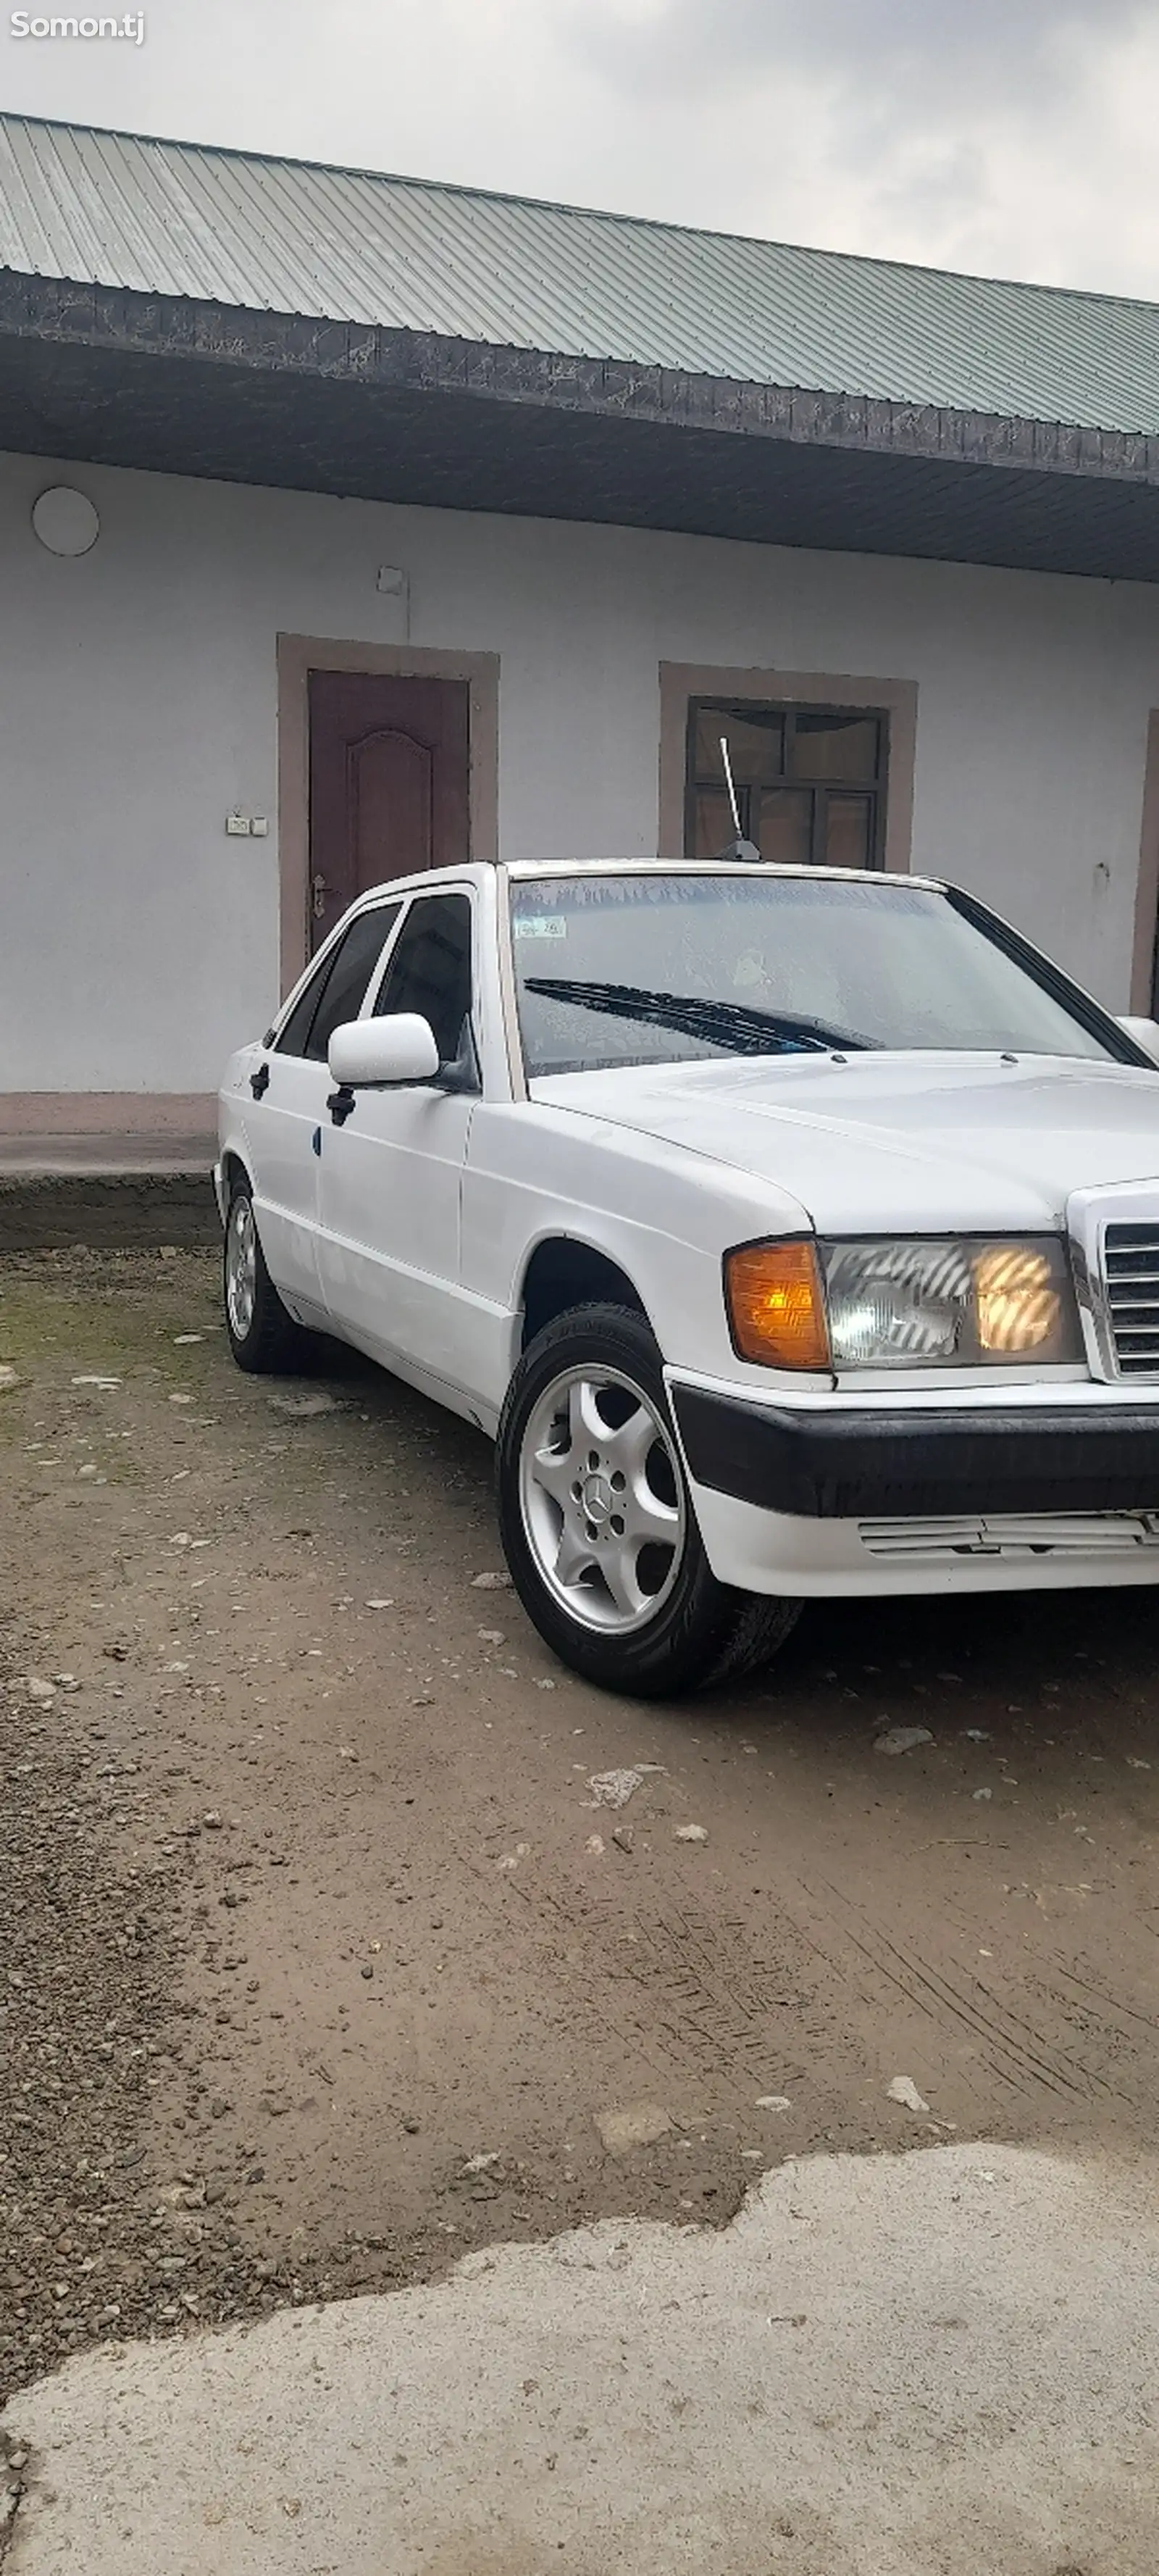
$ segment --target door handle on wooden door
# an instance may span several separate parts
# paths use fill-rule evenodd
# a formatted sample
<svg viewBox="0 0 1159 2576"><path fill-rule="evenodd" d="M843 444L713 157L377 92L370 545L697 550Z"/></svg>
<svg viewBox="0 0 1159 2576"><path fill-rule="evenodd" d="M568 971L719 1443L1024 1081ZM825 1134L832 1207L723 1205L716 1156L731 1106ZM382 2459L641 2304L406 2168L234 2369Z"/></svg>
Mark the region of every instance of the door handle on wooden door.
<svg viewBox="0 0 1159 2576"><path fill-rule="evenodd" d="M329 889L325 879L319 874L315 874L311 881L312 911L314 920L321 920L324 916Z"/></svg>

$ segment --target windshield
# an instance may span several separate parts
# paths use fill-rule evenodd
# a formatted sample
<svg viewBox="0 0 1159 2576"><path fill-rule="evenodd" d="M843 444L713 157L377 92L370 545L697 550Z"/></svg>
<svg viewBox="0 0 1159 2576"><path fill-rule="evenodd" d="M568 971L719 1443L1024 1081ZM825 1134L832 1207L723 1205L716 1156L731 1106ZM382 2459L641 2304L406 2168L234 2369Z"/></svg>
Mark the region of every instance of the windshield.
<svg viewBox="0 0 1159 2576"><path fill-rule="evenodd" d="M1096 1011L1077 994L1068 1008L1066 983L1030 953L1024 964L962 899L916 886L753 875L548 878L512 884L513 959L527 1076L729 1056L887 1049L989 1050L1062 1055L1106 1061L1120 1056L1109 1027L1101 1035Z"/></svg>

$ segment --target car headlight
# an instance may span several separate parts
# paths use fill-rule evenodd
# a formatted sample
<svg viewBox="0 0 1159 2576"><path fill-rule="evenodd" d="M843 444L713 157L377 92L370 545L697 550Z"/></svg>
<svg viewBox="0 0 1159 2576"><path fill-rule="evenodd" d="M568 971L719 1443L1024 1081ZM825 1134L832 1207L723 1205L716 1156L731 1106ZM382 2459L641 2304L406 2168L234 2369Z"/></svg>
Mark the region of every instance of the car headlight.
<svg viewBox="0 0 1159 2576"><path fill-rule="evenodd" d="M1047 1363L1079 1357L1076 1315L1063 1243L1048 1238L1029 1242L966 1242L834 1243L822 1247L832 1357L835 1368L942 1363L964 1365L1016 1362L1030 1356Z"/></svg>
<svg viewBox="0 0 1159 2576"><path fill-rule="evenodd" d="M1064 1244L1049 1237L1026 1240L913 1240L767 1244L742 1247L725 1260L726 1296L734 1344L741 1357L767 1365L799 1369L1009 1365L1032 1358L1045 1365L1081 1359L1078 1321Z"/></svg>

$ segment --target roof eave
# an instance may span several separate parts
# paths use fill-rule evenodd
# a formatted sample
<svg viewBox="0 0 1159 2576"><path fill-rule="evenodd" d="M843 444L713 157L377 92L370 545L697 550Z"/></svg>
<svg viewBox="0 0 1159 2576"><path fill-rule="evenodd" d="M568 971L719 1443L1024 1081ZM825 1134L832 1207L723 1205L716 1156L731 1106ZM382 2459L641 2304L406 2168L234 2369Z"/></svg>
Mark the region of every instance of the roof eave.
<svg viewBox="0 0 1159 2576"><path fill-rule="evenodd" d="M671 369L218 304L0 270L0 443L100 461L456 507L512 510L824 546L925 555L1113 577L1159 579L1159 437L700 375ZM540 472L509 493L461 425L469 413L513 457L534 447ZM410 429L419 418L438 425L446 455L442 475L427 473ZM186 461L179 433L191 403L215 435ZM831 532L807 495L841 490L850 502ZM665 487L650 510L641 459L663 455ZM374 484L372 418L383 427L384 472ZM290 380L301 390L294 407L269 402ZM869 496L864 537L858 535L857 491ZM304 440L306 415L319 434Z"/></svg>
<svg viewBox="0 0 1159 2576"><path fill-rule="evenodd" d="M542 402L557 408L804 444L1159 484L1159 436L814 388L723 378L619 359L463 340L426 332L217 304L0 269L0 333L83 346L159 350L205 361L411 390L465 392L485 399Z"/></svg>

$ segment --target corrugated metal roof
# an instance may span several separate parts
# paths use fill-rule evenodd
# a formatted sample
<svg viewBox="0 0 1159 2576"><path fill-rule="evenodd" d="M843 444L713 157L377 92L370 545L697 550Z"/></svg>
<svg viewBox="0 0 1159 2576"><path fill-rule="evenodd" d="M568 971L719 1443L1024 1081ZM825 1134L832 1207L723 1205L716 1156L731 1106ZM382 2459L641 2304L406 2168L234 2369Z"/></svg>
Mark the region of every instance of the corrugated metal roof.
<svg viewBox="0 0 1159 2576"><path fill-rule="evenodd" d="M982 278L708 232L407 179L9 116L0 118L0 266L18 273L573 356L657 365L701 375L1159 435L1159 307L1138 301Z"/></svg>

